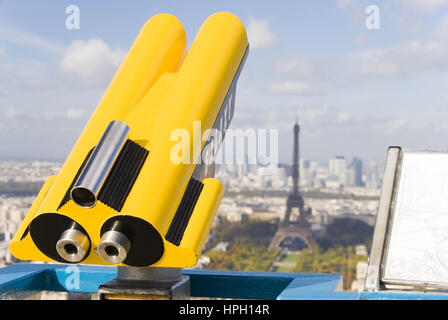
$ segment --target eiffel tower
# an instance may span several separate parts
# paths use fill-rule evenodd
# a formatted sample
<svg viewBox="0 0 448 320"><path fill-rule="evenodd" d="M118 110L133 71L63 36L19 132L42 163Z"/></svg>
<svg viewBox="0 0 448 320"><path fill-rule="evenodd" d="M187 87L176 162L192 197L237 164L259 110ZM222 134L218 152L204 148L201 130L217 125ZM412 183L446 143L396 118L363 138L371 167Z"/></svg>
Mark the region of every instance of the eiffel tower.
<svg viewBox="0 0 448 320"><path fill-rule="evenodd" d="M293 162L292 169L293 187L287 198L287 209L284 218L279 225L278 229L271 242L269 248L270 249L278 248L283 241L288 238L292 238L296 237L302 239L307 245L310 250L316 243L313 236L310 228L310 224L307 219L311 214L311 208L304 208L304 201L299 189L299 136L300 128L296 120L293 130L294 134ZM296 220L293 220L291 214L293 208L297 208L299 214Z"/></svg>

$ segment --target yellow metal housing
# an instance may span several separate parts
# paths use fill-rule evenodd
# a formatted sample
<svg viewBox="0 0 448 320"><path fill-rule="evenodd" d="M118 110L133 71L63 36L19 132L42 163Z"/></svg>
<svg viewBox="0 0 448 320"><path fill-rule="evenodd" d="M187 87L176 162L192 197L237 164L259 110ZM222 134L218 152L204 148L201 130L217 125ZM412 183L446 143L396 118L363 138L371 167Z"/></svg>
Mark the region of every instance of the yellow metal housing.
<svg viewBox="0 0 448 320"><path fill-rule="evenodd" d="M198 120L201 125L201 136L204 131L213 127L246 53L248 45L245 29L239 19L230 13L217 13L208 18L201 28L187 54L186 49L186 34L181 24L174 16L163 14L155 16L146 23L57 176L50 177L42 188L10 244L10 249L13 255L22 260L58 261L39 250L32 236L35 222L44 217L58 217L75 222L88 234L92 249L81 263L107 265L96 253L95 249L100 241L103 229L108 220L115 217L130 217L144 221L157 231L163 242L163 255L150 265L164 267L190 267L194 265L204 245L224 192L222 184L214 178L202 179L202 189L186 226L180 244L175 244L166 240L166 236L196 166L199 154L194 150L193 141L190 142L191 163L174 163L170 158L172 148L177 142L172 140L172 132L180 128L193 137L193 123ZM92 208L82 208L70 199L64 200L91 151L95 148L106 128L113 121L121 121L130 127L128 139L149 152L119 212L100 201ZM52 221L47 227L50 233ZM146 250L152 250L150 242ZM201 141L201 150L206 142Z"/></svg>

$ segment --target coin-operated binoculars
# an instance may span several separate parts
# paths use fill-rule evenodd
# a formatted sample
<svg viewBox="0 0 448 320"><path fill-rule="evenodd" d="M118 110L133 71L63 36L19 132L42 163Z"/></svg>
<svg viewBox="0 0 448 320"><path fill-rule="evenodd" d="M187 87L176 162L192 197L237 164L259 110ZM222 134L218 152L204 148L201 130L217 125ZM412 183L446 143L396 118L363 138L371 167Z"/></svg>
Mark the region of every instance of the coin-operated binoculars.
<svg viewBox="0 0 448 320"><path fill-rule="evenodd" d="M186 36L182 24L173 16L165 14L156 15L145 24L96 109L58 174L49 178L43 186L11 242L10 249L14 256L23 260L29 260L136 267L163 267L174 268L191 267L196 263L206 240L223 195L223 185L209 172L219 144L212 133L214 128L223 135L233 116L236 83L248 52L248 42L244 27L238 18L229 13L217 13L208 18L201 28L187 53ZM184 149L176 149L175 130L180 130L190 137L199 134L200 147L194 146L191 138ZM195 132L194 125L200 122L200 132ZM203 161L206 153L209 161Z"/></svg>

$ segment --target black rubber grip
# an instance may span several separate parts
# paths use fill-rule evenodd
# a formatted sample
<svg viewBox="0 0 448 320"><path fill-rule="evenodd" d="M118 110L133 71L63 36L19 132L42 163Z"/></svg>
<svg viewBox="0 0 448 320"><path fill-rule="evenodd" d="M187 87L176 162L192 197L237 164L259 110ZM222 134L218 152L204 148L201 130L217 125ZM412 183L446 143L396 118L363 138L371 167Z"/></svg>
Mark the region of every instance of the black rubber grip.
<svg viewBox="0 0 448 320"><path fill-rule="evenodd" d="M131 140L127 140L116 160L102 187L98 196L98 200L115 210L120 212L135 182L146 159L149 153L150 152Z"/></svg>
<svg viewBox="0 0 448 320"><path fill-rule="evenodd" d="M184 233L189 221L198 199L200 195L203 188L203 183L193 178L191 178L187 186L186 190L178 207L174 217L168 231L165 236L166 240L172 243L177 246L179 245L183 237Z"/></svg>

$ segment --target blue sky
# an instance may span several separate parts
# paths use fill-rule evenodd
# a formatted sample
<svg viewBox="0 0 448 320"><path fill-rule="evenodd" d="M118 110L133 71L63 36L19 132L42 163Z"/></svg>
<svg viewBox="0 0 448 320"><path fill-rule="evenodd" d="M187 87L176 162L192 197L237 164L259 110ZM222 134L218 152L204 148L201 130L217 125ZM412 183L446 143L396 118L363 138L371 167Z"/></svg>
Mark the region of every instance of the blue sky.
<svg viewBox="0 0 448 320"><path fill-rule="evenodd" d="M281 162L290 162L293 120L296 113L301 125L301 154L305 158L324 162L335 155L356 156L382 162L388 145L400 145L407 148L427 148L448 149L448 0L412 0L366 1L360 0L308 1L65 1L0 1L0 158L65 159L120 63L145 21L157 13L172 13L184 24L190 44L200 26L209 15L219 11L231 11L242 20L248 31L251 50L237 88L237 103L232 128L279 128L279 149ZM69 30L65 28L66 7L73 4L80 8L80 30ZM365 26L367 5L377 5L380 11L380 30L368 30Z"/></svg>

